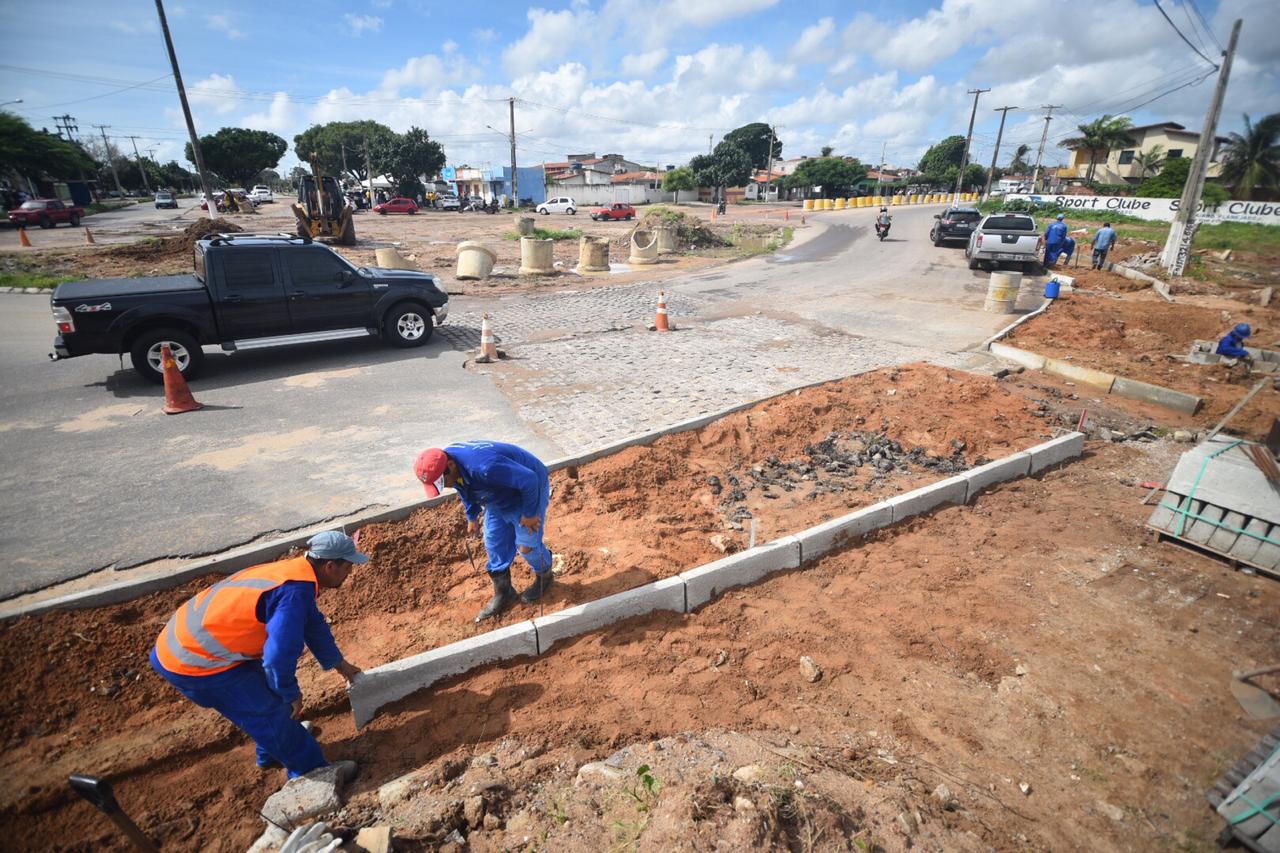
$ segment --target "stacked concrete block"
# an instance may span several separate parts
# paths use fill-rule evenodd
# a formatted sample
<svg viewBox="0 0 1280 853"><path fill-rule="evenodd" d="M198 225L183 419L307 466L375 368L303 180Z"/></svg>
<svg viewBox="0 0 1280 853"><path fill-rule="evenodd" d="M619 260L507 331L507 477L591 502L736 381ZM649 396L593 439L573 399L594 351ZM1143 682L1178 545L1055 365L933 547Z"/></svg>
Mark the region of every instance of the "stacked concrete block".
<svg viewBox="0 0 1280 853"><path fill-rule="evenodd" d="M660 610L682 613L686 612L685 582L678 576L661 580L600 599L568 608L533 620L537 638L538 654L545 654L557 641L589 632L628 618L647 614Z"/></svg>
<svg viewBox="0 0 1280 853"><path fill-rule="evenodd" d="M794 536L800 543L802 560L808 562L829 552L840 549L870 532L890 525L893 521L892 509L889 502L881 502L808 529Z"/></svg>
<svg viewBox="0 0 1280 853"><path fill-rule="evenodd" d="M1067 460L1080 456L1083 452L1085 436L1079 432L1073 432L1036 446L1027 451L1032 456L1028 474L1034 474Z"/></svg>
<svg viewBox="0 0 1280 853"><path fill-rule="evenodd" d="M802 547L798 537L787 537L722 559L685 572L678 576L685 586L686 607L688 612L692 612L717 597L727 589L754 583L775 572L798 568L801 563Z"/></svg>
<svg viewBox="0 0 1280 853"><path fill-rule="evenodd" d="M532 621L524 621L365 671L351 686L349 695L357 729L372 720L379 708L451 676L463 673L482 665L519 656L536 656L538 652L536 630Z"/></svg>

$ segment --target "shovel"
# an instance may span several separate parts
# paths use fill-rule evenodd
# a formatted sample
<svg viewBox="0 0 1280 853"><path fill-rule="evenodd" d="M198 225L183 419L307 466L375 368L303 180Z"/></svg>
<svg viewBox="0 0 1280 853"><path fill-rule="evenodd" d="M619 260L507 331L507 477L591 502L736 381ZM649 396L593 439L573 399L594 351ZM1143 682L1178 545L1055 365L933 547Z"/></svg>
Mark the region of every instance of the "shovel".
<svg viewBox="0 0 1280 853"><path fill-rule="evenodd" d="M159 853L159 848L147 838L139 828L120 807L115 798L109 782L96 777L81 775L71 775L68 780L69 785L82 797L105 814L129 839L137 850L147 853Z"/></svg>
<svg viewBox="0 0 1280 853"><path fill-rule="evenodd" d="M1230 690L1241 706L1252 719L1266 719L1280 717L1280 702L1268 691L1260 687L1246 683L1250 679L1257 676L1271 673L1280 672L1280 664L1254 670L1234 673L1230 686Z"/></svg>

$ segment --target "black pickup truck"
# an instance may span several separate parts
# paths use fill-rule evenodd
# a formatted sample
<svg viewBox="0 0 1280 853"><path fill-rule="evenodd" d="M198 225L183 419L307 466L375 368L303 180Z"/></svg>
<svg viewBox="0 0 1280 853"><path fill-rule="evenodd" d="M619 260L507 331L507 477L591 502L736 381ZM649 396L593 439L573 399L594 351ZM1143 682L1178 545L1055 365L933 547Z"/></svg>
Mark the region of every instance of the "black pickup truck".
<svg viewBox="0 0 1280 853"><path fill-rule="evenodd" d="M376 335L392 346L413 347L425 344L448 314L448 298L432 274L408 270L356 267L327 246L293 235L216 235L195 243L194 274L146 278L94 280L62 283L50 300L58 333L51 358L57 360L95 353L130 354L134 370L151 381L162 382L161 345L167 344L185 377L197 376L203 362L202 345L218 345L230 351Z"/></svg>

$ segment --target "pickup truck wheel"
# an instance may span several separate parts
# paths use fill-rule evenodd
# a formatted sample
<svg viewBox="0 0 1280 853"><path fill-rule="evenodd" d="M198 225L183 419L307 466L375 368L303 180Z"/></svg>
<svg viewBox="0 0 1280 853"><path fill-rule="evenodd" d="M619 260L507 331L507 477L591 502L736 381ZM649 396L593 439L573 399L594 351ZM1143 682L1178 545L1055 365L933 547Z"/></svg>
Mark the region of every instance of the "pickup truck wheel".
<svg viewBox="0 0 1280 853"><path fill-rule="evenodd" d="M39 227L43 229L49 229L54 227L54 224L50 217L46 215L42 215L39 220Z"/></svg>
<svg viewBox="0 0 1280 853"><path fill-rule="evenodd" d="M413 304L405 303L393 307L387 314L383 326L384 338L390 345L403 348L421 346L430 339L433 329L433 316L429 310Z"/></svg>
<svg viewBox="0 0 1280 853"><path fill-rule="evenodd" d="M968 268L971 270L978 270L981 262L975 257L970 257L968 260Z"/></svg>
<svg viewBox="0 0 1280 853"><path fill-rule="evenodd" d="M69 222L71 227L78 227L80 223L80 218L78 214L72 213L69 218Z"/></svg>
<svg viewBox="0 0 1280 853"><path fill-rule="evenodd" d="M131 361L136 372L145 379L158 384L163 382L163 367L161 357L161 346L168 345L180 371L186 379L191 379L198 375L203 365L204 356L199 344L187 333L173 329L157 329L142 334L134 343L131 349Z"/></svg>
<svg viewBox="0 0 1280 853"><path fill-rule="evenodd" d="M943 241L939 233L936 231L931 235L934 247L940 247L943 245Z"/></svg>

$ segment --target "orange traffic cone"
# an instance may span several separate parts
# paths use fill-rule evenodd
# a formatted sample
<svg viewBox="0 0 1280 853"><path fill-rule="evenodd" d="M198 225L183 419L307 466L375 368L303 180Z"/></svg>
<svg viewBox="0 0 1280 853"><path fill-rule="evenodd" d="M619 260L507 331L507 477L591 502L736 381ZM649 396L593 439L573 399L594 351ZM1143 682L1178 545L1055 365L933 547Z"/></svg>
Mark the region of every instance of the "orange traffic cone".
<svg viewBox="0 0 1280 853"><path fill-rule="evenodd" d="M27 235L25 228L19 228L18 231L20 243L21 246L30 248L32 245Z"/></svg>
<svg viewBox="0 0 1280 853"><path fill-rule="evenodd" d="M194 399L183 376L176 363L166 343L161 349L165 395L164 413L172 415L201 409L203 406Z"/></svg>
<svg viewBox="0 0 1280 853"><path fill-rule="evenodd" d="M480 356L475 360L479 363L489 363L499 360L499 355L489 320L489 316L486 312L482 318L480 349Z"/></svg>
<svg viewBox="0 0 1280 853"><path fill-rule="evenodd" d="M85 227L85 245L91 245L96 244L92 234L90 229L87 227Z"/></svg>
<svg viewBox="0 0 1280 853"><path fill-rule="evenodd" d="M664 291L660 291L657 305L654 330L661 332L665 332L670 331L666 301Z"/></svg>

